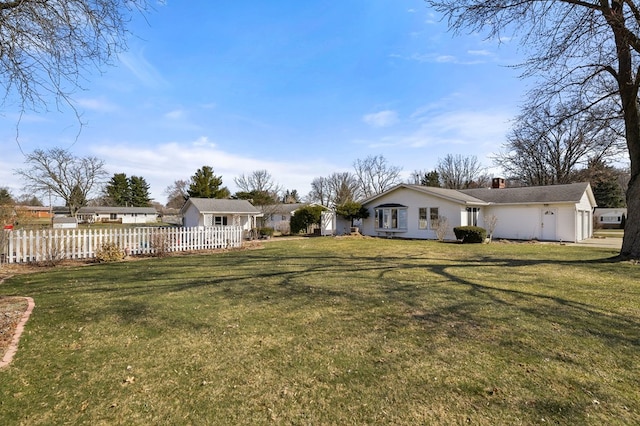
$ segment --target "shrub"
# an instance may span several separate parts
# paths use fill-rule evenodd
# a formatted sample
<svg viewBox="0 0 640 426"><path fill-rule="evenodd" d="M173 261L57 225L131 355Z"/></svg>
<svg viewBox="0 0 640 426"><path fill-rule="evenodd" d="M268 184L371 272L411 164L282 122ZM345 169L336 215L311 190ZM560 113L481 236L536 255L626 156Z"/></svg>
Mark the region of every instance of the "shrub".
<svg viewBox="0 0 640 426"><path fill-rule="evenodd" d="M273 236L274 232L274 229L270 227L263 227L259 229L259 233L261 237L269 237Z"/></svg>
<svg viewBox="0 0 640 426"><path fill-rule="evenodd" d="M457 239L462 241L462 243L483 243L486 238L487 232L484 228L475 226L460 226L458 227L454 227L454 233Z"/></svg>
<svg viewBox="0 0 640 426"><path fill-rule="evenodd" d="M152 233L150 243L151 248L153 248L153 255L156 257L163 257L167 256L169 252L170 242L169 238L166 232L159 230Z"/></svg>
<svg viewBox="0 0 640 426"><path fill-rule="evenodd" d="M438 216L436 224L436 230L435 230L438 241L442 242L445 238L449 228L449 223L447 218L443 216Z"/></svg>
<svg viewBox="0 0 640 426"><path fill-rule="evenodd" d="M301 232L307 232L310 226L316 224L320 225L323 208L322 206L305 206L296 210L290 221L291 233L293 234L297 234Z"/></svg>
<svg viewBox="0 0 640 426"><path fill-rule="evenodd" d="M95 260L102 263L109 262L113 262L122 260L125 256L124 252L117 244L110 242L106 243L103 243L101 247L96 251Z"/></svg>

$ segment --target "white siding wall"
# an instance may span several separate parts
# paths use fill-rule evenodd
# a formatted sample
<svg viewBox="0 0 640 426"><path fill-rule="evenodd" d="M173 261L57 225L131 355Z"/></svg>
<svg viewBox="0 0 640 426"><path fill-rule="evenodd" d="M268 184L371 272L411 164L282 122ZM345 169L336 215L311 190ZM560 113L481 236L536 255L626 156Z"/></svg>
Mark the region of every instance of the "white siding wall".
<svg viewBox="0 0 640 426"><path fill-rule="evenodd" d="M336 216L336 222L335 229L336 235L349 235L351 231L351 221L344 218L340 216ZM370 214L371 216L371 211Z"/></svg>
<svg viewBox="0 0 640 426"><path fill-rule="evenodd" d="M556 241L576 242L578 240L577 235L577 230L578 222L576 206L574 203L569 205L564 205L558 206L558 215L557 232Z"/></svg>
<svg viewBox="0 0 640 426"><path fill-rule="evenodd" d="M493 237L496 238L529 240L534 239L543 240L543 239L572 242L579 240L578 225L579 227L578 215L584 214L575 210L576 206L572 204L554 204L546 206L534 204L532 205L494 206L485 209L485 214L492 214L498 218ZM548 236L543 233L543 216L545 210L555 210L555 231L553 236ZM479 225L485 227L484 220L479 220ZM485 215L481 213L481 217Z"/></svg>
<svg viewBox="0 0 640 426"><path fill-rule="evenodd" d="M193 205L189 205L183 216L183 224L185 227L189 227L204 226L203 218L198 211Z"/></svg>
<svg viewBox="0 0 640 426"><path fill-rule="evenodd" d="M541 214L540 207L532 208L529 206L501 206L499 207L494 206L482 208L479 220L479 226L485 227L484 216L494 215L497 219L497 221L493 236L494 239L520 239L527 240L537 238L541 235Z"/></svg>
<svg viewBox="0 0 640 426"><path fill-rule="evenodd" d="M533 239L558 241L575 242L592 236L591 205L586 192L579 203L549 204L550 205L534 204L490 206L481 206L478 215L478 226L486 227L484 218L493 215L497 217L497 224L493 234L494 238L529 240ZM373 201L365 206L369 209L370 217L364 220L361 229L362 234L373 236L395 236L405 238L436 239L435 231L430 229L419 229L419 207L438 207L440 216L447 217L449 224L446 239L454 239L453 227L467 225L467 217L466 206L405 188L400 188ZM378 232L375 228L375 206L391 203L401 204L407 207L407 230L403 232Z"/></svg>
<svg viewBox="0 0 640 426"><path fill-rule="evenodd" d="M290 227L291 215L287 213L275 213L271 214L267 214L263 217L262 222L263 226L272 228L277 231L286 233L290 232Z"/></svg>
<svg viewBox="0 0 640 426"><path fill-rule="evenodd" d="M453 232L453 228L461 225L463 216L466 221L466 211L464 207L459 204L455 203L439 198L426 195L409 189L401 188L375 200L367 206L370 214L369 218L363 220L361 232L365 235L376 236L394 236L402 238L431 239L436 239L435 231L430 229L419 229L419 208L424 207L430 208L436 206L439 210L439 215L447 218L449 224L446 239L455 239ZM379 205L389 203L397 203L407 206L407 228L406 232L377 232L375 228L375 207Z"/></svg>

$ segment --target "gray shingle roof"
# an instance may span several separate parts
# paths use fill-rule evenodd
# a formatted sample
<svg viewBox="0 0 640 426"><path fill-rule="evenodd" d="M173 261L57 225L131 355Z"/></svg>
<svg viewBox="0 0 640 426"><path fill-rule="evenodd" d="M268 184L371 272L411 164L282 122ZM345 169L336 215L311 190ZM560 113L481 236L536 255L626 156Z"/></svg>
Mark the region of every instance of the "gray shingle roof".
<svg viewBox="0 0 640 426"><path fill-rule="evenodd" d="M571 184L529 187L492 189L488 188L459 190L461 193L495 204L525 204L548 203L555 203L568 202L575 203L579 202L587 189L589 183L584 182Z"/></svg>
<svg viewBox="0 0 640 426"><path fill-rule="evenodd" d="M383 195L400 188L406 188L418 191L430 195L449 200L454 202L471 205L485 205L489 203L469 194L466 194L456 190L443 188L429 187L420 185L400 184L395 187L381 194L376 195L363 201L362 204L368 204Z"/></svg>
<svg viewBox="0 0 640 426"><path fill-rule="evenodd" d="M123 214L131 214L135 213L140 214L157 214L157 210L153 207L135 207L105 206L89 206L87 207L82 207L78 210L77 214L93 214L97 213L106 214L114 213Z"/></svg>
<svg viewBox="0 0 640 426"><path fill-rule="evenodd" d="M265 211L271 214L291 214L297 210L302 207L309 206L320 206L324 209L328 210L328 208L319 204L315 203L281 203L276 205L268 205L264 207Z"/></svg>
<svg viewBox="0 0 640 426"><path fill-rule="evenodd" d="M261 214L260 210L255 207L246 200L217 199L203 198L189 198L189 199L183 208L184 209L189 202L195 206L201 213L224 213L257 214Z"/></svg>

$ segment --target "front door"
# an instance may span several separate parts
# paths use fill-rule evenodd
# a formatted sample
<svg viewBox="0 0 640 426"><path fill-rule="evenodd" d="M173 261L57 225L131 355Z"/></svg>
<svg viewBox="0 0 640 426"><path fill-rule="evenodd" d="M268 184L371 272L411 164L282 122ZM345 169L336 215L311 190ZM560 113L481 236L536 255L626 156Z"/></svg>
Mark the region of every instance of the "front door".
<svg viewBox="0 0 640 426"><path fill-rule="evenodd" d="M542 210L542 220L541 227L542 225L541 235L541 239L550 241L557 240L556 234L557 216L557 209L546 208Z"/></svg>

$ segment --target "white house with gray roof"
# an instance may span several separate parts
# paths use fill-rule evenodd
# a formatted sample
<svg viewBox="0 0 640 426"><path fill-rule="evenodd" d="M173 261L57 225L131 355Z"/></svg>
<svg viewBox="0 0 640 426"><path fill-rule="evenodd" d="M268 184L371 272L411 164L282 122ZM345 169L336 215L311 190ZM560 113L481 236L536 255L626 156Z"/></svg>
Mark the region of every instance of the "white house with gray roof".
<svg viewBox="0 0 640 426"><path fill-rule="evenodd" d="M506 188L494 180L493 188L458 190L403 184L363 201L363 205L369 209L370 217L363 220L361 232L365 235L425 239L437 239L436 230L443 217L448 221L446 239L454 239L453 228L458 226L475 225L487 228L487 223L492 217L497 220L493 238L577 242L591 237L593 232L592 213L596 203L589 183L582 183L536 187Z"/></svg>
<svg viewBox="0 0 640 426"><path fill-rule="evenodd" d="M321 235L334 235L336 227L336 218L334 212L330 209L317 203L283 203L279 204L264 206L263 209L264 216L262 220L263 226L270 227L279 232L287 235L290 231L290 227L291 219L295 214L298 209L308 206L320 206L323 210L321 217L321 222L319 226L319 231Z"/></svg>
<svg viewBox="0 0 640 426"><path fill-rule="evenodd" d="M215 199L205 198L189 198L180 210L183 220L184 227L209 226L240 226L243 230L248 231L256 228L256 219L263 216L261 211L255 207L247 200Z"/></svg>
<svg viewBox="0 0 640 426"><path fill-rule="evenodd" d="M154 207L131 207L109 206L86 206L80 208L77 212L76 216L79 222L88 223L111 223L134 224L145 224L158 222L159 213Z"/></svg>

